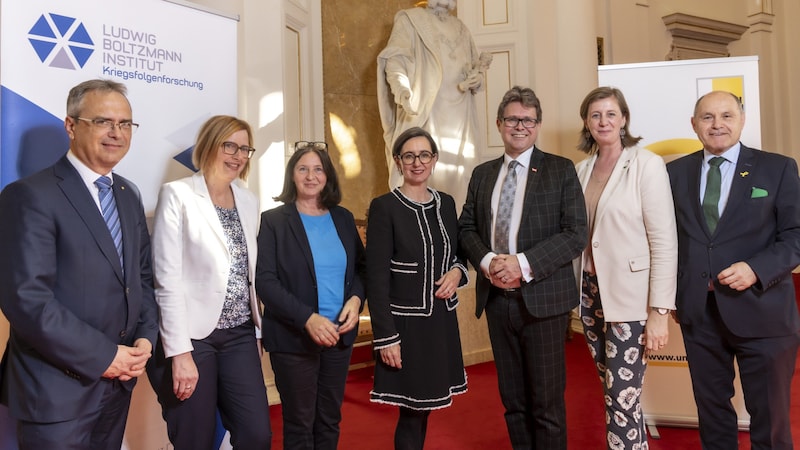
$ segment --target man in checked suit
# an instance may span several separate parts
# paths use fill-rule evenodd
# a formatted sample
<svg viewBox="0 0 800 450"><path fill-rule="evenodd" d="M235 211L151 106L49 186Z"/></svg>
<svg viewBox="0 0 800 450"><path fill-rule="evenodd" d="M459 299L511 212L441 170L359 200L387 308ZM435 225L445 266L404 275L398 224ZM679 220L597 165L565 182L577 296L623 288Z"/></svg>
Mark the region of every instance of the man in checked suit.
<svg viewBox="0 0 800 450"><path fill-rule="evenodd" d="M112 81L92 80L76 85L68 94L65 127L71 144L68 152L51 167L7 186L0 194L0 307L10 323L10 339L0 367L0 398L17 422L17 438L21 449L120 449L131 397L136 378L143 373L158 332L157 313L152 284L150 242L138 189L129 181L111 171L127 152L135 126L124 85ZM94 184L100 175L110 178L115 206L118 226L108 227L100 205L109 206L109 198L99 199L100 187Z"/></svg>
<svg viewBox="0 0 800 450"><path fill-rule="evenodd" d="M588 238L586 211L581 187L571 160L543 152L534 145L541 125L542 112L539 100L531 89L516 86L505 94L498 108L496 124L505 146L505 155L474 168L469 184L467 198L459 220L459 244L479 274L476 284L476 316L480 317L485 308L508 431L513 449L566 450L566 413L564 395L566 380L564 345L569 313L578 303L579 295L571 261L582 253Z"/></svg>
<svg viewBox="0 0 800 450"><path fill-rule="evenodd" d="M679 240L677 302L677 317L681 325L699 418L700 437L704 449L738 449L737 414L730 401L734 393L734 356L738 363L746 407L750 417L750 436L752 449L791 449L790 389L800 338L800 325L791 272L800 262L800 181L796 162L791 158L746 147L738 141L746 118L739 98L727 92L714 91L697 100L691 123L704 149L669 163L667 167L674 197Z"/></svg>

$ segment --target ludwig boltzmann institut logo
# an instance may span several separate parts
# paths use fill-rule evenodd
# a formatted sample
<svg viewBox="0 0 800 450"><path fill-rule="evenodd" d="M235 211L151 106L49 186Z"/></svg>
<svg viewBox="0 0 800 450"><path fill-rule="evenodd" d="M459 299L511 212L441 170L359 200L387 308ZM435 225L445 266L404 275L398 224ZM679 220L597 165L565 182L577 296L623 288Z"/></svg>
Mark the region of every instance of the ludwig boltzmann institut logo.
<svg viewBox="0 0 800 450"><path fill-rule="evenodd" d="M41 15L31 28L28 34L29 41L40 60L51 67L73 70L83 67L94 52L94 43L83 23L72 17L50 13Z"/></svg>
<svg viewBox="0 0 800 450"><path fill-rule="evenodd" d="M89 23L85 23L77 18L54 13L42 13L28 32L28 40L40 61L50 67L71 70L82 69L93 57L101 59L101 74L106 77L115 77L124 81L135 80L151 84L158 84L201 91L205 88L203 81L170 74L182 67L184 55L182 51L165 47L160 41L160 33L140 29L124 25L103 23L99 26Z"/></svg>

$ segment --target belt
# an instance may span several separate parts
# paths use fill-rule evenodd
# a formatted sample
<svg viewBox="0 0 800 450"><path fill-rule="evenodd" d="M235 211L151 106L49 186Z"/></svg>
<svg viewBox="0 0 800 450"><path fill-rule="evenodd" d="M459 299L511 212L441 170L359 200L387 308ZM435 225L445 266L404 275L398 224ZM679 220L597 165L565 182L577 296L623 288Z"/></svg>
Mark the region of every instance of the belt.
<svg viewBox="0 0 800 450"><path fill-rule="evenodd" d="M499 288L493 286L492 291L493 295L498 296L517 299L522 297L522 293L521 288Z"/></svg>

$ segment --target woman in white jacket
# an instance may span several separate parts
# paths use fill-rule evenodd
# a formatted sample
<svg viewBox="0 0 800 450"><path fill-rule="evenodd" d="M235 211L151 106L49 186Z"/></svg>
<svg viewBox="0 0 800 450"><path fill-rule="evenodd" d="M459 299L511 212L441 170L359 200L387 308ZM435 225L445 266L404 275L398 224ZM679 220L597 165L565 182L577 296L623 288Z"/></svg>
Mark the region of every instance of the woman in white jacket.
<svg viewBox="0 0 800 450"><path fill-rule="evenodd" d="M268 404L261 366L259 342L261 321L260 306L254 288L259 210L257 198L242 183L246 178L253 153L251 128L245 121L229 116L213 116L201 127L193 153L193 164L201 170L195 175L165 184L161 189L155 214L152 241L156 298L160 312L160 338L148 374L158 396L167 425L169 438L176 449L211 449L214 442L217 409L236 449L269 449L271 437Z"/></svg>
<svg viewBox="0 0 800 450"><path fill-rule="evenodd" d="M590 92L581 103L580 114L584 124L578 148L591 155L576 167L585 196L590 233L589 243L581 258L582 278L581 318L585 336L604 388L606 411L606 446L613 450L646 448L646 434L640 399L646 363L646 352L657 351L667 343L669 312L675 308L677 265L677 232L670 186L664 162L661 157L635 145L642 139L629 133L630 112L622 92L615 88L601 87Z"/></svg>

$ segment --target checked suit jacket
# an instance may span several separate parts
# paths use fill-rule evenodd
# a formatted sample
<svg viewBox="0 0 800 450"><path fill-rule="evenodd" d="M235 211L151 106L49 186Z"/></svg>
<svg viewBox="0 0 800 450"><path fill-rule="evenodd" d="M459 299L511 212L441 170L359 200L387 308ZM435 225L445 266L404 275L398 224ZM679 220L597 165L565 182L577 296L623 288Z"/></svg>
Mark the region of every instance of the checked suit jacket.
<svg viewBox="0 0 800 450"><path fill-rule="evenodd" d="M582 190L572 161L562 157L543 152L534 146L529 165L520 225L516 241L517 252L524 253L533 273L533 281L522 283L521 289L525 304L531 315L541 318L565 313L577 306L579 295L572 267L572 260L581 254L588 240L586 212ZM492 219L491 197L505 157L501 157L482 164L474 169L469 184L466 201L459 219L459 244L478 273L476 284L476 316L480 317L490 296L491 281L480 273L480 260L491 251Z"/></svg>

